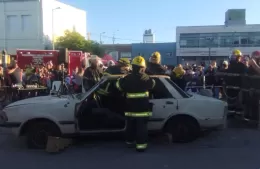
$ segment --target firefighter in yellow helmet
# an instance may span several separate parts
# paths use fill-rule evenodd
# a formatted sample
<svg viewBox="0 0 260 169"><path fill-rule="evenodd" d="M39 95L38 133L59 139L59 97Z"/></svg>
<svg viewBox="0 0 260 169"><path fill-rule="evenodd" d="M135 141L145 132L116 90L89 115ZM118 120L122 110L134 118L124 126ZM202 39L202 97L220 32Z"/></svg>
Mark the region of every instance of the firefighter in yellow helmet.
<svg viewBox="0 0 260 169"><path fill-rule="evenodd" d="M113 74L128 74L130 70L130 62L128 58L121 58L118 60L118 64L113 66L108 67L105 72L104 74L108 75Z"/></svg>
<svg viewBox="0 0 260 169"><path fill-rule="evenodd" d="M123 78L121 78L117 81L116 86L121 92L124 92L126 97L125 114L127 120L126 135L126 144L130 146L135 145L136 150L139 152L143 152L147 147L147 142L148 132L147 125L148 119L152 114L152 108L149 103L149 90L155 86L155 81L151 78L145 73L146 67L146 63L144 58L140 56L136 56L132 61L132 73L127 75Z"/></svg>
<svg viewBox="0 0 260 169"><path fill-rule="evenodd" d="M161 64L161 55L158 51L153 53L152 54L149 60L149 64L147 69L147 73L153 75L164 75L166 74L166 70L165 69Z"/></svg>
<svg viewBox="0 0 260 169"><path fill-rule="evenodd" d="M226 87L226 92L228 100L229 107L229 111L233 111L234 112L236 111L238 107L239 106L234 103L237 103L238 95L240 91L241 90L236 88L241 86L241 77L239 76L225 76L224 81L225 79ZM235 49L230 56L230 63L226 73L234 74L238 74L242 75L246 73L247 71L247 67L242 63L242 59L243 55L241 51L237 49Z"/></svg>

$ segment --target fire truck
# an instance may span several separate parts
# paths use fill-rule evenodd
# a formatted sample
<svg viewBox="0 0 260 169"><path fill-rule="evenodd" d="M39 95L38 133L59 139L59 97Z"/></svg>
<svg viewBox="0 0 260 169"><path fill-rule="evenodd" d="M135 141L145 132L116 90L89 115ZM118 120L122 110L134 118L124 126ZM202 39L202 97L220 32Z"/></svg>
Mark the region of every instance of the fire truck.
<svg viewBox="0 0 260 169"><path fill-rule="evenodd" d="M68 73L71 75L73 71L74 71L76 67L80 67L82 63L82 61L86 60L87 57L89 57L89 53L85 53L81 51L71 51L67 49L53 50L42 50L22 49L18 49L17 52L16 59L20 68L24 69L26 66L31 64L34 65L39 65L44 64L50 61L56 66L62 63L64 63L68 69Z"/></svg>

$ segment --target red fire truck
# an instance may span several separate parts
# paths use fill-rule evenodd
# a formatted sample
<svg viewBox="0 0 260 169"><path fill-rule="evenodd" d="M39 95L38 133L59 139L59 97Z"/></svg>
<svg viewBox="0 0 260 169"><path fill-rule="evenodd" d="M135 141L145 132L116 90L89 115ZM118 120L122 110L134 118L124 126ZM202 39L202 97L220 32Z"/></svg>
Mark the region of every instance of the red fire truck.
<svg viewBox="0 0 260 169"><path fill-rule="evenodd" d="M76 67L80 67L82 62L87 55L81 51L68 51L67 49L53 50L42 50L22 49L18 49L16 58L18 62L19 67L23 69L28 65L32 64L34 65L38 65L47 63L48 61L52 61L53 64L57 66L59 64L64 63L67 65L70 76Z"/></svg>

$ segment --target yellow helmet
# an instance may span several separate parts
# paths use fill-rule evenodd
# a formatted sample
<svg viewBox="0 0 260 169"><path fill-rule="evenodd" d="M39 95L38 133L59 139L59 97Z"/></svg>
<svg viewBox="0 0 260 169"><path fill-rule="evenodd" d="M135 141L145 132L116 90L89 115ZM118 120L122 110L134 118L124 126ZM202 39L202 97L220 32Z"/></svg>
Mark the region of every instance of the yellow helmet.
<svg viewBox="0 0 260 169"><path fill-rule="evenodd" d="M136 65L142 67L146 67L146 64L145 59L141 56L137 56L134 58L133 59L131 64L134 65Z"/></svg>
<svg viewBox="0 0 260 169"><path fill-rule="evenodd" d="M157 51L153 53L152 52L151 59L156 61L159 62L160 62L161 58L161 54Z"/></svg>
<svg viewBox="0 0 260 169"><path fill-rule="evenodd" d="M230 56L230 60L235 60L243 56L242 52L240 50L236 49L234 50L233 50L231 55Z"/></svg>
<svg viewBox="0 0 260 169"><path fill-rule="evenodd" d="M234 51L233 49L232 55L238 56L242 56L242 52L239 50L235 49Z"/></svg>
<svg viewBox="0 0 260 169"><path fill-rule="evenodd" d="M130 62L128 58L120 58L118 62L119 63L124 64L122 65L130 66Z"/></svg>

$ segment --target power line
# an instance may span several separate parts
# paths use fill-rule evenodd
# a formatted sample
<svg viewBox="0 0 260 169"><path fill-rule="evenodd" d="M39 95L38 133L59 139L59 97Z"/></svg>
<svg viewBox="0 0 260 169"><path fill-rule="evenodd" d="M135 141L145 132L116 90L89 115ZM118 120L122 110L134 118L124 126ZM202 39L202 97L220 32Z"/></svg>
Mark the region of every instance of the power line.
<svg viewBox="0 0 260 169"><path fill-rule="evenodd" d="M113 36L102 35L102 37L108 38L113 40L117 39L118 40L122 40L131 41L142 42L142 40L131 39L125 38L120 38ZM98 36L101 34L91 33L89 34Z"/></svg>
<svg viewBox="0 0 260 169"><path fill-rule="evenodd" d="M143 40L130 39L126 38L120 38L113 36L102 35L102 37L108 38L113 40L111 41L117 40L115 39L119 40L122 40L136 42L143 43ZM171 41L166 41L168 42L162 41L156 41L156 43L171 43ZM90 32L90 35L100 36L100 34L96 33L94 33Z"/></svg>

